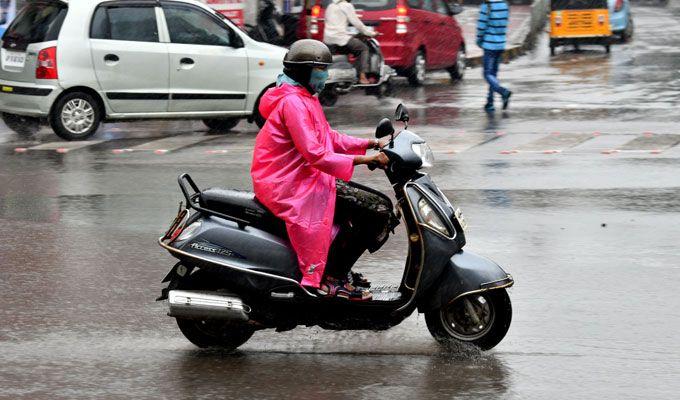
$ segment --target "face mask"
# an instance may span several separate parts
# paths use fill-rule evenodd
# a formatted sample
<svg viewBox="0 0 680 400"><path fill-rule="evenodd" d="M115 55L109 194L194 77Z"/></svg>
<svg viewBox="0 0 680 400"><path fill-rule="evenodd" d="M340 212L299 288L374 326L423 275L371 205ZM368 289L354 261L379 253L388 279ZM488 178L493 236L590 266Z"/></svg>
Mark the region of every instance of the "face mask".
<svg viewBox="0 0 680 400"><path fill-rule="evenodd" d="M327 70L313 69L310 78L309 84L311 88L316 92L314 93L319 93L325 88L325 84L329 77L329 74Z"/></svg>

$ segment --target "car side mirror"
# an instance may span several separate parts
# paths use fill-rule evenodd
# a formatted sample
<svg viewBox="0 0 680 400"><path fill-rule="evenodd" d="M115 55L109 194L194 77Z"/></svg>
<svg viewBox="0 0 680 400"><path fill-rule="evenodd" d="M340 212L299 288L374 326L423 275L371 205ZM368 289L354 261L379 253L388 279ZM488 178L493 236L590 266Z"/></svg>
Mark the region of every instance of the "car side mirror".
<svg viewBox="0 0 680 400"><path fill-rule="evenodd" d="M390 119L384 118L378 123L375 134L375 137L379 139L388 136L395 134L395 130Z"/></svg>
<svg viewBox="0 0 680 400"><path fill-rule="evenodd" d="M457 15L463 12L464 10L462 6L458 3L449 3L449 7L450 15L453 16Z"/></svg>
<svg viewBox="0 0 680 400"><path fill-rule="evenodd" d="M401 122L408 123L409 119L409 115L408 110L404 105L400 103L397 108L395 112L395 118L396 120Z"/></svg>

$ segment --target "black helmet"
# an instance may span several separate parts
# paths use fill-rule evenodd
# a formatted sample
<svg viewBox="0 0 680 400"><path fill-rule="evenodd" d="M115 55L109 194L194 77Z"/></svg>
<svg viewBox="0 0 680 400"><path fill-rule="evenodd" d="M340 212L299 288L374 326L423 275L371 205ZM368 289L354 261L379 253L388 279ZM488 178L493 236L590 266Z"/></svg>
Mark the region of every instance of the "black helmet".
<svg viewBox="0 0 680 400"><path fill-rule="evenodd" d="M323 43L319 41L311 39L302 39L293 43L285 57L283 62L285 67L294 68L298 66L304 66L312 68L324 68L332 63L332 56L328 47Z"/></svg>

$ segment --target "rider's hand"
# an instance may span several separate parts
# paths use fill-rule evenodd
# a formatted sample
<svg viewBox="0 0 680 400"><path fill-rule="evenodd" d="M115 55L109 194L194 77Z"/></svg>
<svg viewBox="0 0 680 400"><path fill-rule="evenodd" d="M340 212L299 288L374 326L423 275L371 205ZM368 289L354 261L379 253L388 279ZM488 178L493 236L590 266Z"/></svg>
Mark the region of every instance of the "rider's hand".
<svg viewBox="0 0 680 400"><path fill-rule="evenodd" d="M384 138L380 139L379 138L377 146L378 145L381 148L383 148L388 145L391 139L387 137Z"/></svg>
<svg viewBox="0 0 680 400"><path fill-rule="evenodd" d="M371 162L378 165L381 168L385 168L389 163L389 159L385 153L381 152L379 152L372 156L372 158L373 158Z"/></svg>

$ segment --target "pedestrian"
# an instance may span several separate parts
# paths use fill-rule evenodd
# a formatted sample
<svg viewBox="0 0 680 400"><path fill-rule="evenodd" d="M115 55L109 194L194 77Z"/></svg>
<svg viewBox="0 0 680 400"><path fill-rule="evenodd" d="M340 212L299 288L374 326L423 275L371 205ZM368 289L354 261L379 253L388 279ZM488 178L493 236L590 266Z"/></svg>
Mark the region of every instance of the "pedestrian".
<svg viewBox="0 0 680 400"><path fill-rule="evenodd" d="M489 86L487 101L484 109L488 112L494 112L494 93L500 94L503 102L503 110L507 109L512 92L505 87L501 86L497 76L500 60L505 49L507 31L509 16L509 6L505 0L487 0L481 5L477 27L477 45L484 50L483 61L483 72L485 80L488 82Z"/></svg>

